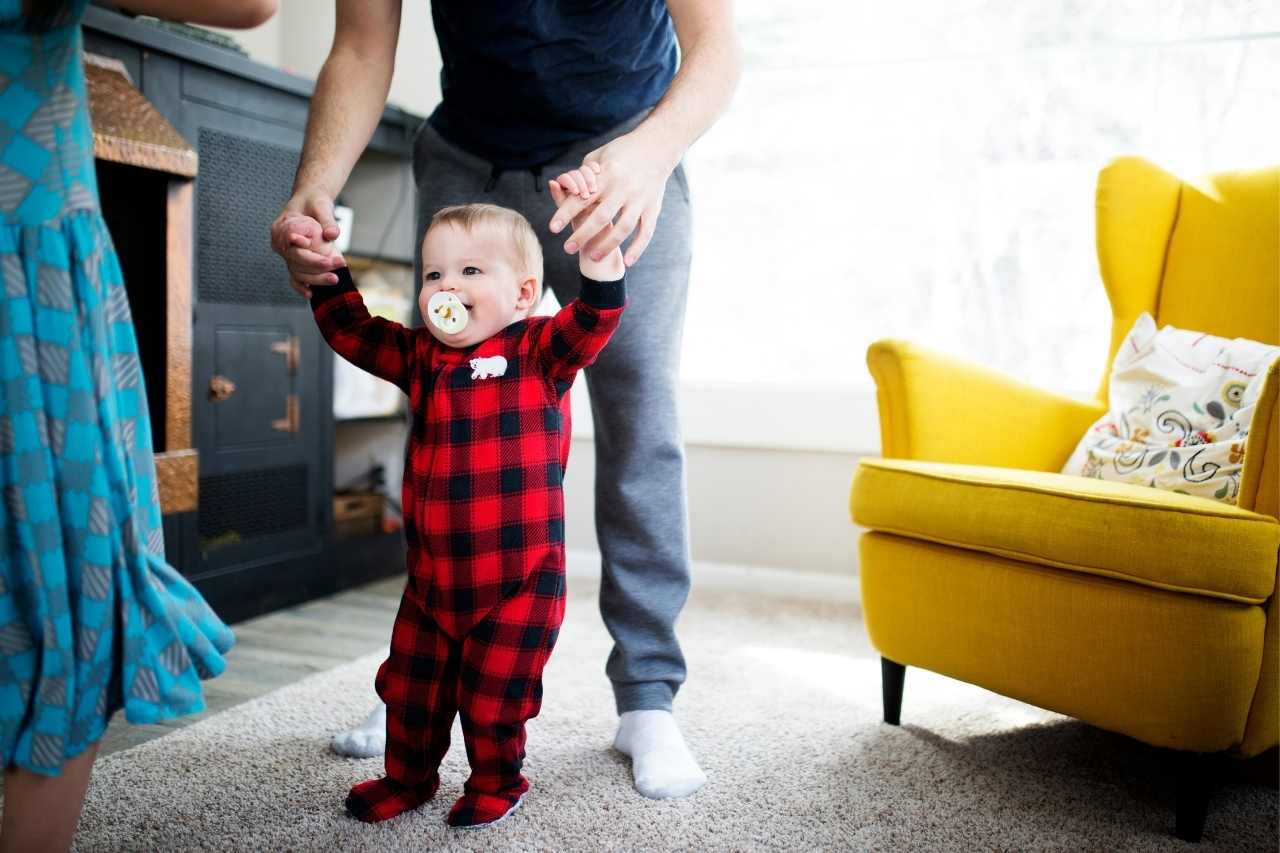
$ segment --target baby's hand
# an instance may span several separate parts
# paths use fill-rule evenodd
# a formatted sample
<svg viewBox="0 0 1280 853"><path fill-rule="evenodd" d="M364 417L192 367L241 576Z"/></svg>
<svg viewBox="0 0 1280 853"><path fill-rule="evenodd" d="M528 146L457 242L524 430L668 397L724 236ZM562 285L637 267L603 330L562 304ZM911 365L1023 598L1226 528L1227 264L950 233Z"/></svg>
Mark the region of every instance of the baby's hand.
<svg viewBox="0 0 1280 853"><path fill-rule="evenodd" d="M317 220L309 216L301 215L293 215L284 220L283 227L286 231L290 245L311 251L322 257L336 256L341 263L346 263L332 242L325 242L322 237L323 229Z"/></svg>
<svg viewBox="0 0 1280 853"><path fill-rule="evenodd" d="M551 182L554 196L557 184L564 192L560 193L560 198L567 197L566 193L575 194L588 201L598 188L596 178L600 168L599 164L592 162L581 168L571 170L562 174L558 178Z"/></svg>
<svg viewBox="0 0 1280 853"><path fill-rule="evenodd" d="M599 164L591 162L580 168L567 171L548 183L552 197L557 209L570 194L589 200L598 192L596 177L600 170ZM620 248L616 248L599 261L592 261L588 247L581 247L578 251L581 272L585 277L598 281L614 281L623 277L625 269ZM586 220L595 207L589 205L573 220L572 225L576 229ZM600 230L592 242L605 239L614 226L610 223Z"/></svg>

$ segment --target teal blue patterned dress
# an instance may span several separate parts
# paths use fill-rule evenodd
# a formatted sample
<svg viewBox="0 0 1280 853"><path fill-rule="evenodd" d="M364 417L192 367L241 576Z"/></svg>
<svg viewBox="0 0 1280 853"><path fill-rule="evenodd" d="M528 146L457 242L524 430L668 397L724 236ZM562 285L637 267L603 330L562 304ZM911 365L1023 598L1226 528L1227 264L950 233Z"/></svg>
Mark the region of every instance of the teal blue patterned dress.
<svg viewBox="0 0 1280 853"><path fill-rule="evenodd" d="M111 715L122 707L129 722L146 723L200 711L204 705L200 680L220 673L234 637L191 585L166 563L147 406L131 315L118 260L98 206L79 22L86 0L73 3L64 18L32 33L20 14L21 0L0 0L0 743L4 764L51 776L100 738Z"/></svg>

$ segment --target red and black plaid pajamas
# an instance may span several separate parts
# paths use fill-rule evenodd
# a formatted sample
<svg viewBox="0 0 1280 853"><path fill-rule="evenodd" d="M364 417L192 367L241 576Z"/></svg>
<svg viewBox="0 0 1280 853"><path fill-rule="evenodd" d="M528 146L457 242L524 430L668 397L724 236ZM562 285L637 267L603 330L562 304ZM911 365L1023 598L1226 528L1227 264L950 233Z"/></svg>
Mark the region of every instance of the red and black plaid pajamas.
<svg viewBox="0 0 1280 853"><path fill-rule="evenodd" d="M596 282L583 277L580 297L551 317L532 317L512 324L484 342L465 349L446 347L425 328L412 329L369 314L346 269L341 269L338 285L313 288L312 306L321 334L340 356L407 392L413 416L403 488L404 520L408 546L408 581L394 626L390 654L377 673L376 690L387 705L386 778L354 787L346 805L361 820L383 820L432 797L438 785L437 769L448 748L454 713L461 715L471 775L448 820L457 826L484 823L506 814L529 787L520 771L524 756L525 722L540 712L542 671L553 647L564 615L564 517L562 483L569 447L568 391L577 372L593 361L618 325L625 301L625 282ZM506 359L505 374L483 378L470 362L499 356Z"/></svg>

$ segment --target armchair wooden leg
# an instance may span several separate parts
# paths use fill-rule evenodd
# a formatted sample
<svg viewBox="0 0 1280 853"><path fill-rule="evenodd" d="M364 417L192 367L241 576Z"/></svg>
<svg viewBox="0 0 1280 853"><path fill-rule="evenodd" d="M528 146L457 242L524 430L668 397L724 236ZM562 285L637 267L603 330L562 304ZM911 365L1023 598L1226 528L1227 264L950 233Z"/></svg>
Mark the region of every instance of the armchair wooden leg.
<svg viewBox="0 0 1280 853"><path fill-rule="evenodd" d="M895 725L900 725L900 715L906 666L881 656L882 674L882 689L884 722Z"/></svg>
<svg viewBox="0 0 1280 853"><path fill-rule="evenodd" d="M1175 755L1176 769L1176 804L1175 835L1180 839L1191 842L1199 842L1202 836L1207 814L1212 763L1208 755L1190 752L1180 752Z"/></svg>

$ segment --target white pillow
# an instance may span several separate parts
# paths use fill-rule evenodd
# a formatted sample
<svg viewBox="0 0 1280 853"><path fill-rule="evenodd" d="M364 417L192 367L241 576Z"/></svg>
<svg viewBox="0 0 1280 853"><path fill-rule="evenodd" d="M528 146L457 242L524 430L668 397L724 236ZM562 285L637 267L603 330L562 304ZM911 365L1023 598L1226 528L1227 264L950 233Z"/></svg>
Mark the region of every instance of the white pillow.
<svg viewBox="0 0 1280 853"><path fill-rule="evenodd" d="M1166 326L1157 331L1153 317L1143 312L1118 349L1109 382L1109 411L1088 430L1063 468L1063 473L1150 486L1235 504L1251 417L1269 365L1280 356L1280 348L1244 339L1232 340Z"/></svg>

